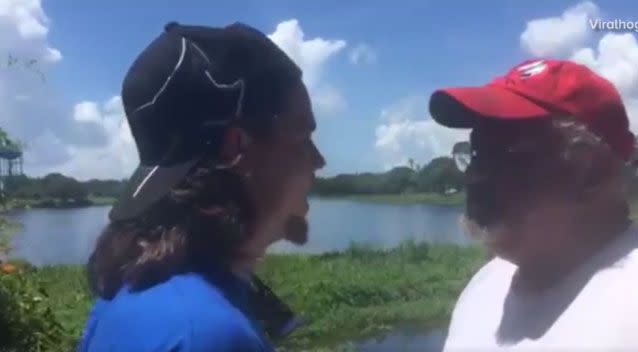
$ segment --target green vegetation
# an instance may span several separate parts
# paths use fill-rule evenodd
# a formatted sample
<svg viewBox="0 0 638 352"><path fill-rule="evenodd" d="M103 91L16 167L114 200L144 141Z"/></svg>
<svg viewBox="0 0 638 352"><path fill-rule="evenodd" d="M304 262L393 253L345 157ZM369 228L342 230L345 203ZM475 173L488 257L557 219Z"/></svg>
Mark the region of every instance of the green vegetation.
<svg viewBox="0 0 638 352"><path fill-rule="evenodd" d="M422 202L436 201L431 195L444 195L453 194L463 190L464 186L463 174L457 167L453 157L438 157L422 168L410 161L410 166L404 166L396 167L387 172L377 173L343 174L327 178L317 178L312 191L313 195L336 197L367 196L359 199L365 199L369 196L382 196L376 199L388 199L388 196L396 196L400 199L408 197L413 194L429 194L427 197L419 196Z"/></svg>
<svg viewBox="0 0 638 352"><path fill-rule="evenodd" d="M45 276L24 273L14 270L15 265L3 263L0 275L0 351L7 352L72 351L74 336L68 334L61 324L53 303L56 299L49 296L47 283L40 279Z"/></svg>
<svg viewBox="0 0 638 352"><path fill-rule="evenodd" d="M112 197L106 196L98 196L90 195L88 198L94 206L111 205L115 203L117 199L115 196L110 196Z"/></svg>
<svg viewBox="0 0 638 352"><path fill-rule="evenodd" d="M266 283L310 323L293 334L279 346L280 350L336 351L337 346L388 331L393 327L408 324L422 326L425 333L429 328L445 326L456 298L469 278L485 260L485 254L481 249L438 245L432 246L407 242L395 249L384 251L355 246L344 252L319 255L269 255L259 273ZM16 313L26 325L33 324L34 336L46 351L69 351L78 338L91 305L83 268L78 266L60 266L37 268L22 265L23 270L9 274L0 274L5 281L9 277L21 283L1 292L9 292L23 309ZM22 351L30 351L26 347L20 346Z"/></svg>
<svg viewBox="0 0 638 352"><path fill-rule="evenodd" d="M389 251L381 251L355 246L343 253L326 254L319 256L285 255L267 257L262 272L262 278L300 314L312 323L290 337L284 346L296 350L313 347L332 347L354 340L377 335L390 330L397 325L410 324L422 326L425 333L429 328L445 326L458 295L470 277L486 259L486 255L481 249L452 246L431 246L407 242L397 248Z"/></svg>
<svg viewBox="0 0 638 352"><path fill-rule="evenodd" d="M57 198L43 198L39 199L27 198L15 198L9 199L6 203L6 209L19 209L42 208L72 208L92 206L102 206L111 205L116 201L116 197L102 197L89 195L85 198L79 199Z"/></svg>
<svg viewBox="0 0 638 352"><path fill-rule="evenodd" d="M122 190L125 184L123 180L99 180L79 181L71 177L65 176L59 173L52 173L40 178L33 178L23 175L16 175L5 178L5 190L7 198L6 208L61 208L80 207L96 205L108 205L113 203Z"/></svg>
<svg viewBox="0 0 638 352"><path fill-rule="evenodd" d="M0 352L14 352L49 351L51 346L71 346L70 342L64 340L69 338L58 321L48 299L46 286L36 277L32 277L20 274L18 268L28 268L28 265L15 263L1 262L10 250L10 240L20 225L8 221L0 216Z"/></svg>
<svg viewBox="0 0 638 352"><path fill-rule="evenodd" d="M14 234L21 228L21 224L8 221L5 217L0 217L0 263L4 256L11 250L10 245L11 240Z"/></svg>

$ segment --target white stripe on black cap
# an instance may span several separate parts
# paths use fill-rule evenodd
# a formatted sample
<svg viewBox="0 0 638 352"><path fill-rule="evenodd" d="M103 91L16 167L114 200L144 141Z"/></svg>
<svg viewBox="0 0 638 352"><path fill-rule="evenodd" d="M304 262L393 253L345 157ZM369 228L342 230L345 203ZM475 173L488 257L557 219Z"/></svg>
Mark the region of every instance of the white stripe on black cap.
<svg viewBox="0 0 638 352"><path fill-rule="evenodd" d="M240 117L243 111L244 98L245 88L245 81L241 78L234 82L230 84L225 84L219 83L213 78L208 69L205 69L204 73L208 79L216 88L221 89L230 89L234 90L239 88L240 92L236 105L235 114L232 118L228 120L218 121L213 122L210 124L223 125L228 124L235 118ZM191 41L189 42L209 65L213 63L201 48Z"/></svg>
<svg viewBox="0 0 638 352"><path fill-rule="evenodd" d="M141 110L150 106L154 105L163 92L165 91L172 79L180 68L184 60L186 54L187 46L186 39L182 38L180 42L181 44L180 54L178 59L173 70L166 79L164 83L154 95L152 100L142 105L136 109L133 113L135 113Z"/></svg>

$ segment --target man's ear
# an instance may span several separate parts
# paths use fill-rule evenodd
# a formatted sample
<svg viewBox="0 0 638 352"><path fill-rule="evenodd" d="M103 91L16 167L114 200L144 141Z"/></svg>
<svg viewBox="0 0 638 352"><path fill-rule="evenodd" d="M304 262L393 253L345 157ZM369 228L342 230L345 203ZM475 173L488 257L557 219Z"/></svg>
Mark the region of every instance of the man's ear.
<svg viewBox="0 0 638 352"><path fill-rule="evenodd" d="M220 168L231 168L237 165L237 164L245 154L249 142L249 138L245 130L237 127L229 127L222 136L223 140L219 157L220 161Z"/></svg>
<svg viewBox="0 0 638 352"><path fill-rule="evenodd" d="M582 199L584 201L594 200L602 195L613 195L624 190L622 186L624 179L623 168L622 162L611 157L606 159L599 159L598 162L594 162L583 176Z"/></svg>

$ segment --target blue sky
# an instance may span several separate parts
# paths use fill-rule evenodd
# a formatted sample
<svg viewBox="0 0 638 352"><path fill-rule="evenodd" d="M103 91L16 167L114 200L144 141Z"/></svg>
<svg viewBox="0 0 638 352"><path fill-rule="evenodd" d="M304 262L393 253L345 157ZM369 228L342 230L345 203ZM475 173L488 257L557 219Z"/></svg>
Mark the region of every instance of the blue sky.
<svg viewBox="0 0 638 352"><path fill-rule="evenodd" d="M448 150L454 138L463 138L462 134L441 135L447 132L418 124L427 121L427 96L435 89L442 86L482 84L521 61L549 44L537 41L525 50L521 37L530 20L560 16L569 8L583 3L575 1L400 1L268 1L248 0L228 2L196 0L185 2L163 0L130 2L121 0L100 1L45 0L40 4L48 20L44 23L48 31L41 44L60 51L62 59L47 67L48 93L54 96L61 119L71 120L78 103L85 102L86 110L103 117L110 116L104 104L119 93L122 78L135 55L171 21L218 26L240 21L272 34L280 23L295 19L306 40L344 41L345 45L320 64L318 90L327 89L340 97L340 108L317 110L318 128L316 142L328 160L328 165L322 173L328 175L344 172L378 171L411 157L422 163ZM53 133L41 138L25 126L12 128L12 120L1 120L18 138L40 138L31 146L32 162L27 164L27 173L40 174L58 169L79 177L119 177L128 173L131 163L114 163L107 171L91 172L89 159L75 164L67 159L80 155L81 141L68 148L63 133ZM629 1L614 0L597 3L596 17L638 20L638 5ZM375 57L369 62L355 64L349 59L353 49L363 43ZM595 48L600 32L594 34L581 44ZM54 157L41 150L61 147L64 151ZM383 136L391 130L397 132L396 136ZM626 13L635 13L634 18L626 18ZM0 49L20 51L20 48L4 48ZM565 54L554 47L555 54ZM82 158L91 159L87 151ZM570 44L558 43L563 49ZM54 144L47 149L47 140ZM575 41L567 35L565 41ZM379 130L381 124L389 128Z"/></svg>

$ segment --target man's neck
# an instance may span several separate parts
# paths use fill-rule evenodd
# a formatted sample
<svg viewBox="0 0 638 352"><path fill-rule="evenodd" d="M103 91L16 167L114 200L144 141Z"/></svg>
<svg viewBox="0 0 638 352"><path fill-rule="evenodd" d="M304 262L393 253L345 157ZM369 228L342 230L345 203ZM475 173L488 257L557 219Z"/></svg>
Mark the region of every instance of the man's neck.
<svg viewBox="0 0 638 352"><path fill-rule="evenodd" d="M272 234L281 232L277 223L271 220L272 216L263 218L259 217L256 221L248 227L249 235L245 237L248 239L239 249L234 259L231 263L231 269L234 274L245 279L250 279L257 267L263 260L266 254L267 249L276 238Z"/></svg>
<svg viewBox="0 0 638 352"><path fill-rule="evenodd" d="M253 275L262 258L247 258L245 259L237 260L232 263L230 268L232 273L242 279L249 281Z"/></svg>
<svg viewBox="0 0 638 352"><path fill-rule="evenodd" d="M518 270L514 279L513 287L522 292L538 292L553 286L575 270L581 265L612 242L629 227L630 221L617 223L609 226L604 226L594 229L573 229L574 241L562 248L558 248L554 251L543 256L534 257L518 263Z"/></svg>

